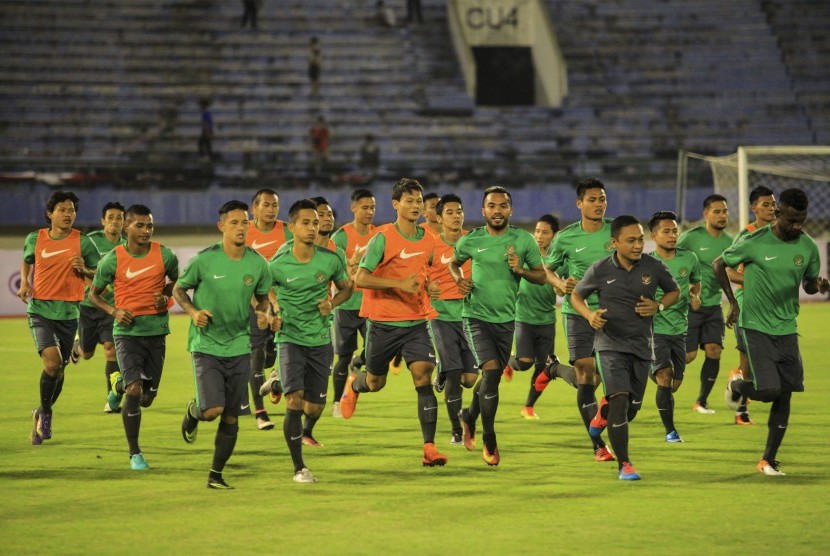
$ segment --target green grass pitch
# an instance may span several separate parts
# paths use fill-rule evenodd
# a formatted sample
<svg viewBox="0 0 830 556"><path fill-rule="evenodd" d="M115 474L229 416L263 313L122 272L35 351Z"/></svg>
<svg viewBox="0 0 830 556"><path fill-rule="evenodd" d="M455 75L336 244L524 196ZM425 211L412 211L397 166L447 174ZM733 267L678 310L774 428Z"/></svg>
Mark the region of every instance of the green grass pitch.
<svg viewBox="0 0 830 556"><path fill-rule="evenodd" d="M39 365L24 319L0 319L3 411L0 415L0 553L7 554L543 554L627 553L650 554L822 554L830 538L825 522L830 514L830 417L827 407L830 303L805 304L799 324L808 391L794 396L790 427L779 455L786 477L765 477L754 471L765 445L767 404L750 404L755 427L737 427L722 400L725 376L738 360L730 330L712 406L718 410L714 416L692 413L702 355L687 369L687 379L676 398L676 422L686 444L667 444L654 404L654 387L650 385L642 411L631 427L630 456L645 480L633 483L618 481L615 463L596 463L576 411L574 389L554 381L536 405L540 421L525 421L518 413L528 390L529 373L517 373L511 383L502 382L497 428L502 461L496 469L485 466L479 453L449 445L450 429L442 402L436 444L450 459L444 468L423 468L414 390L407 372L391 377L385 391L362 395L353 420L332 419L328 407L314 432L323 448L305 450L306 462L319 479L317 484L295 484L281 428L284 403L269 407L277 429L258 432L251 417L242 420L237 448L224 473L235 490L222 492L206 489L216 423L201 423L198 441L190 446L181 440L180 423L186 402L192 396L193 378L185 345L187 318L173 317L162 388L154 406L144 410L140 443L151 470L131 472L120 416L102 414L105 397L102 354L67 369L67 382L54 413L54 438L37 447L29 444L30 412L36 406ZM566 354L560 329L556 353Z"/></svg>

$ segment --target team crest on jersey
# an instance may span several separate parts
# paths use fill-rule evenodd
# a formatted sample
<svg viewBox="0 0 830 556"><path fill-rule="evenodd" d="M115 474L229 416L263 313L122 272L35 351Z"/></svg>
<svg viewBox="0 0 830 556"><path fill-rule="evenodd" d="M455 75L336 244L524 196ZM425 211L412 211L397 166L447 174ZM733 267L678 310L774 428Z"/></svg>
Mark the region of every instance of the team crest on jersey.
<svg viewBox="0 0 830 556"><path fill-rule="evenodd" d="M679 271L679 275L682 277L684 277L688 275L688 269L684 268L681 268Z"/></svg>
<svg viewBox="0 0 830 556"><path fill-rule="evenodd" d="M316 281L321 283L325 281L325 277L324 273L320 272L318 272L315 276Z"/></svg>
<svg viewBox="0 0 830 556"><path fill-rule="evenodd" d="M604 249L609 252L613 250L612 242L610 241L608 242L606 242L604 246Z"/></svg>
<svg viewBox="0 0 830 556"><path fill-rule="evenodd" d="M251 275L244 275L243 280L244 284L248 286L252 285L254 281L254 277Z"/></svg>
<svg viewBox="0 0 830 556"><path fill-rule="evenodd" d="M800 255L796 255L793 260L794 264L799 267L803 265L804 261L804 257Z"/></svg>
<svg viewBox="0 0 830 556"><path fill-rule="evenodd" d="M651 275L645 274L641 276L641 280L644 285L648 285L652 282L652 278Z"/></svg>

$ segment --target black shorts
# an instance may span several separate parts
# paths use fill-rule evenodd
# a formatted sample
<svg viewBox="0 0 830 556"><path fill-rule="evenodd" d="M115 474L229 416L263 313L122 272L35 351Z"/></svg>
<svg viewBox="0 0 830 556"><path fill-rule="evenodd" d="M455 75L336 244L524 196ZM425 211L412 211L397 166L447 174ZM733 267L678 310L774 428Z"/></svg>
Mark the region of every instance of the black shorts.
<svg viewBox="0 0 830 556"><path fill-rule="evenodd" d="M359 310L337 309L335 312L335 325L334 329L335 333L335 354L342 356L347 356L352 354L356 351L358 346L357 340L358 332L363 338L365 344L367 330L366 329L366 318L359 316Z"/></svg>
<svg viewBox="0 0 830 556"><path fill-rule="evenodd" d="M250 353L231 357L222 357L195 352L192 357L196 386L196 401L201 411L216 407L224 407L223 415L230 416L250 415L250 406L248 400L248 382L250 374Z"/></svg>
<svg viewBox="0 0 830 556"><path fill-rule="evenodd" d="M688 328L686 338L686 352L694 352L702 348L707 344L716 344L722 347L725 333L725 326L722 309L720 305L716 306L702 307L697 311L689 310L688 317Z"/></svg>
<svg viewBox="0 0 830 556"><path fill-rule="evenodd" d="M80 304L80 315L78 329L81 350L85 353L89 353L93 352L98 344L113 343L113 330L114 318L96 307L91 307Z"/></svg>
<svg viewBox="0 0 830 556"><path fill-rule="evenodd" d="M114 339L116 354L125 387L139 380L143 381L143 393L145 397L156 397L162 376L166 349L166 335L145 336L115 335Z"/></svg>
<svg viewBox="0 0 830 556"><path fill-rule="evenodd" d="M52 320L37 314L28 314L28 325L34 340L38 355L45 349L49 347L58 347L62 362L64 366L68 363L74 343L75 335L77 331L78 322L76 319L66 320Z"/></svg>
<svg viewBox="0 0 830 556"><path fill-rule="evenodd" d="M596 331L590 325L587 320L580 315L576 314L563 314L563 324L569 351L569 361L572 366L576 360L593 357L593 348Z"/></svg>
<svg viewBox="0 0 830 556"><path fill-rule="evenodd" d="M499 370L503 369L507 364L511 355L515 325L514 321L503 323L491 323L473 318L463 318L465 331L470 348L476 360L476 366L479 368L488 361L496 360Z"/></svg>
<svg viewBox="0 0 830 556"><path fill-rule="evenodd" d="M251 308L249 317L250 331L250 342L251 350L264 346L269 342L273 344L275 333L268 328L264 329L260 329L257 325L257 319L255 310Z"/></svg>
<svg viewBox="0 0 830 556"><path fill-rule="evenodd" d="M604 390L607 396L622 392L629 392L631 403L638 403L642 401L646 388L651 362L637 357L632 354L613 351L599 351L595 356L597 368L603 383Z"/></svg>
<svg viewBox="0 0 830 556"><path fill-rule="evenodd" d="M751 373L756 390L779 390L783 392L804 392L804 374L803 365L798 344L798 334L774 336L750 329L742 329Z"/></svg>
<svg viewBox="0 0 830 556"><path fill-rule="evenodd" d="M736 322L733 327L735 335L736 341L736 349L741 352L745 354L746 350L743 335L742 329Z"/></svg>
<svg viewBox="0 0 830 556"><path fill-rule="evenodd" d="M686 351L685 335L681 334L677 335L673 335L653 334L655 359L651 366L651 373L653 374L660 370L668 368L673 370L673 379L678 380L683 380L686 364Z"/></svg>
<svg viewBox="0 0 830 556"><path fill-rule="evenodd" d="M367 321L367 333L365 363L367 371L373 375L382 376L387 374L389 364L399 352L408 366L416 362L427 362L433 365L439 364L439 360L436 356L437 351L427 321L411 326L394 326L381 322Z"/></svg>
<svg viewBox="0 0 830 556"><path fill-rule="evenodd" d="M555 323L543 325L538 325L519 322L515 322L515 332L516 358L523 358L533 357L536 365L545 365L548 355L552 355L556 332Z"/></svg>
<svg viewBox="0 0 830 556"><path fill-rule="evenodd" d="M304 391L304 400L310 403L325 404L329 377L331 373L334 355L332 345L328 344L321 346L304 346L287 342L277 343L280 376L283 390L286 394L298 391Z"/></svg>
<svg viewBox="0 0 830 556"><path fill-rule="evenodd" d="M464 333L462 321L451 321L433 320L429 322L436 345L441 365L440 372L456 371L460 370L464 373L478 373L478 368Z"/></svg>

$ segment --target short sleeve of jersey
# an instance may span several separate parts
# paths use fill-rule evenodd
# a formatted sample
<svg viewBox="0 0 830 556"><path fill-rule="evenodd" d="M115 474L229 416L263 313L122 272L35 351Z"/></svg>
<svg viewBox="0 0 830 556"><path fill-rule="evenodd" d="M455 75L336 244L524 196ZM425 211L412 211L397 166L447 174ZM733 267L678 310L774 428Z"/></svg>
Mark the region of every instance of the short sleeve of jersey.
<svg viewBox="0 0 830 556"><path fill-rule="evenodd" d="M179 271L179 263L176 254L171 250L165 246L161 246L161 254L167 277L172 281L176 281L178 279Z"/></svg>
<svg viewBox="0 0 830 556"><path fill-rule="evenodd" d="M575 289L584 300L600 287L596 279L596 270L600 262L598 262L589 267L582 279L580 280Z"/></svg>
<svg viewBox="0 0 830 556"><path fill-rule="evenodd" d="M741 241L742 242L737 242L723 252L722 257L725 264L730 267L736 267L742 263L750 262L751 258L750 255L750 251L747 247L747 245L751 245L751 242Z"/></svg>
<svg viewBox="0 0 830 556"><path fill-rule="evenodd" d="M339 228L332 236L332 241L341 249L345 252L347 246L348 238L346 233L343 228Z"/></svg>
<svg viewBox="0 0 830 556"><path fill-rule="evenodd" d="M98 264L93 280L93 286L103 289L114 281L117 261L117 256L113 250L102 257Z"/></svg>
<svg viewBox="0 0 830 556"><path fill-rule="evenodd" d="M267 296L273 285L273 280L269 263L265 259L260 256L259 261L262 268L259 279L255 288L255 295L259 297Z"/></svg>
<svg viewBox="0 0 830 556"><path fill-rule="evenodd" d="M564 263L565 257L565 251L562 245L563 241L560 234L557 234L553 241L549 254L544 264L550 269L558 273L558 271Z"/></svg>
<svg viewBox="0 0 830 556"><path fill-rule="evenodd" d="M656 261L659 268L658 283L659 288L663 290L663 292L672 292L680 290L679 285L666 265L660 261Z"/></svg>
<svg viewBox="0 0 830 556"><path fill-rule="evenodd" d="M525 254L524 254L523 263L530 269L534 269L542 265L542 256L536 243L532 236L528 233L522 233Z"/></svg>
<svg viewBox="0 0 830 556"><path fill-rule="evenodd" d="M359 264L359 268L364 268L370 272L374 271L383 259L386 246L385 236L381 233L377 233L369 242L365 253Z"/></svg>
<svg viewBox="0 0 830 556"><path fill-rule="evenodd" d="M37 231L28 234L24 242L23 257L24 263L31 265L35 263L35 251L38 233Z"/></svg>
<svg viewBox="0 0 830 556"><path fill-rule="evenodd" d="M818 277L820 273L820 267L821 263L818 248L815 241L811 240L809 249L810 253L810 257L807 268L805 272L804 279L808 281L812 281Z"/></svg>
<svg viewBox="0 0 830 556"><path fill-rule="evenodd" d="M198 253L189 263L182 274L178 279L178 283L180 287L186 290L194 288L200 283L202 278L201 273L202 273L201 266L201 258Z"/></svg>
<svg viewBox="0 0 830 556"><path fill-rule="evenodd" d="M693 258L694 262L692 269L690 273L689 282L691 284L696 284L700 283L702 279L701 272L700 262L695 253L689 252Z"/></svg>
<svg viewBox="0 0 830 556"><path fill-rule="evenodd" d="M470 258L470 254L467 241L468 235L464 235L466 236L462 236L456 244L454 250L454 259L458 264L459 266L465 262Z"/></svg>
<svg viewBox="0 0 830 556"><path fill-rule="evenodd" d="M99 262L100 254L98 249L92 240L82 233L80 241L81 255L83 257L85 265L90 268L96 268Z"/></svg>
<svg viewBox="0 0 830 556"><path fill-rule="evenodd" d="M337 283L345 282L349 280L348 274L346 270L346 266L345 253L343 250L338 248L336 252L337 258L336 256L337 261L335 268L332 274L332 280Z"/></svg>

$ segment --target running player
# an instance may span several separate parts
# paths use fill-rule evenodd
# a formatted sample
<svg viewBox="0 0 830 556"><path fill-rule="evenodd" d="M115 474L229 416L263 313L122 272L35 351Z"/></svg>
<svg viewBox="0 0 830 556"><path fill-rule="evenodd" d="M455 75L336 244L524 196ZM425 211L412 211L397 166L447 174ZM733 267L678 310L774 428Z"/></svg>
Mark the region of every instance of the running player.
<svg viewBox="0 0 830 556"><path fill-rule="evenodd" d="M656 245L655 251L651 253L654 258L666 265L680 288L680 296L675 304L654 316L654 352L655 358L651 366L651 378L657 383L656 405L666 432L665 442L674 443L683 442L674 422L674 394L679 388L683 380L686 363L685 356L685 338L688 325L688 308L696 309L700 307L700 287L701 273L699 260L693 252L677 247L678 227L675 213L668 211L661 211L654 214L649 221L651 236ZM662 298L664 292L658 288L657 297Z"/></svg>
<svg viewBox="0 0 830 556"><path fill-rule="evenodd" d="M335 352L338 358L334 368L332 377L333 391L333 417L341 417L340 401L349 373L350 367L355 370L363 365L363 355L356 356L352 366L352 357L358 346L357 339L359 333L365 345L366 337L366 319L360 316L363 293L360 289L355 288L350 299L335 311ZM351 210L354 216L353 221L346 224L333 234L332 238L336 245L345 252L348 264L347 268L352 279L357 271L358 265L370 240L375 235L375 228L372 224L376 208L376 202L373 193L366 189L356 189L351 196Z"/></svg>
<svg viewBox="0 0 830 556"><path fill-rule="evenodd" d="M416 224L423 211L422 187L415 179L402 178L393 186L392 205L397 214L396 222L379 226L369 244L355 276L355 285L365 290L360 315L367 317L366 371L351 374L345 386L340 408L344 419L353 417L359 393L380 391L385 385L391 359L400 351L411 373L417 394L418 413L423 439L423 466L443 466L448 458L438 451L434 442L437 421L438 403L431 384L432 372L436 365L435 349L427 321L437 316L427 295L427 280L428 268L434 256L436 237ZM433 284L433 292L437 295L437 287Z"/></svg>
<svg viewBox="0 0 830 556"><path fill-rule="evenodd" d="M704 223L685 232L678 239L677 246L690 250L697 255L701 266L701 308L689 312L686 342L686 359L687 365L697 357L698 349L704 349L705 359L701 369L699 394L692 410L701 414L712 414L716 411L708 406L708 399L719 372L725 330L721 302L722 292L712 270L712 262L728 247L732 244L733 238L725 231L728 221L728 209L726 200L722 195L714 194L704 199L703 208Z"/></svg>
<svg viewBox="0 0 830 556"><path fill-rule="evenodd" d="M79 302L83 300L85 279L91 279L100 256L93 242L86 236L72 227L77 216L78 198L73 192L54 191L47 202L45 214L49 227L32 232L26 237L20 271L20 285L17 296L27 304L28 324L43 366L39 382L40 406L32 412L32 429L30 437L33 445L39 445L52 437L52 407L61 393L64 381L64 369L69 360L78 324Z"/></svg>
<svg viewBox="0 0 830 556"><path fill-rule="evenodd" d="M87 360L93 357L98 343L104 349L106 389L108 395L111 389L110 375L119 370L113 337L113 319L93 305L89 300L89 287L86 288L84 301L80 303L80 312L78 338L74 344L70 359L74 365L81 359ZM109 202L103 207L101 221L102 229L86 234L96 246L101 256L105 255L117 246L127 242L122 236L125 209L119 202ZM105 300L112 305L115 298L110 290L103 293ZM107 401L104 407L104 413L111 413L120 409L113 410Z"/></svg>
<svg viewBox="0 0 830 556"><path fill-rule="evenodd" d="M744 339L752 380L748 382L734 375L727 385L727 399L733 409L738 406L741 397L764 402L771 402L765 451L756 469L761 473L774 476L784 475L777 460L777 454L788 426L792 392L804 392L804 372L798 342L797 319L799 311L799 284L807 294L826 293L830 286L826 277L820 277L820 260L817 244L802 229L807 216L809 198L801 189L787 189L780 194L775 223L758 230L730 248L714 264L715 273L730 303L728 326L739 322ZM737 304L724 266L736 267L744 263L744 290L742 306Z"/></svg>
<svg viewBox="0 0 830 556"><path fill-rule="evenodd" d="M484 442L482 457L487 466L499 465L500 457L494 424L499 402L499 385L503 371L509 360L513 341L516 299L522 277L535 284L543 284L546 278L539 250L531 234L508 224L513 211L511 194L504 187L492 186L485 189L482 205L482 212L486 225L475 229L457 242L449 270L461 293L466 295L462 312L467 339L482 375L480 382L476 385L471 406L458 414L464 428L463 441L468 450L475 447L475 421L480 411ZM468 260L472 260L471 276L464 276L460 267Z"/></svg>
<svg viewBox="0 0 830 556"><path fill-rule="evenodd" d="M641 478L632 465L628 454L629 422L634 419L641 406L654 353L653 332L653 316L674 304L680 296L678 285L665 265L653 257L643 254L644 234L642 227L634 216L624 215L614 219L611 225L612 245L616 252L595 263L588 269L571 295L572 306L596 330L595 357L607 397L607 416L598 414L590 423L589 434L595 437L610 423L608 435L618 460L620 480L637 480ZM598 293L598 308L592 309L586 302L586 298L592 293ZM664 292L660 298L658 291Z"/></svg>
<svg viewBox="0 0 830 556"><path fill-rule="evenodd" d="M246 245L246 236L249 230L247 204L234 200L226 203L220 208L218 227L222 234L222 240L198 253L190 262L173 289L174 298L191 318L188 347L192 355L196 388L196 399L188 403L181 429L185 442L192 443L196 440L198 421L211 421L220 418L215 439L215 449L207 486L213 489L231 489L221 476L225 464L233 453L239 429L238 416L245 413L242 406L246 399L251 360L249 308L252 296L257 300L257 326L261 328L268 326L270 307L268 296L272 284L267 261ZM192 301L186 292L194 289Z"/></svg>
<svg viewBox="0 0 830 556"><path fill-rule="evenodd" d="M284 435L294 466L294 481L302 483L317 482L315 478L305 465L302 453L302 445L321 446L310 433L314 423L319 419L325 406L329 376L333 360L330 314L334 308L350 297L351 287L343 258L326 248L315 245L319 234L319 219L316 211L317 205L311 198L294 202L289 212L289 228L295 237L291 248L280 251L269 264L281 311L274 323L278 348L279 368L287 406L284 422ZM340 290L333 298L328 297L330 281ZM307 419L304 427L303 416Z"/></svg>
<svg viewBox="0 0 830 556"><path fill-rule="evenodd" d="M124 398L122 419L130 454L130 467L134 470L145 470L149 468L138 442L143 407L149 407L156 398L162 376L166 349L166 335L170 333L168 310L173 284L178 277L178 259L172 251L156 242L151 241L154 229L153 217L148 207L139 204L130 206L126 212L125 228L127 243L116 247L101 259L90 292L90 302L114 320L112 332L121 370L112 374L108 404L113 412ZM108 288L113 291L114 302L110 303L103 295Z"/></svg>

